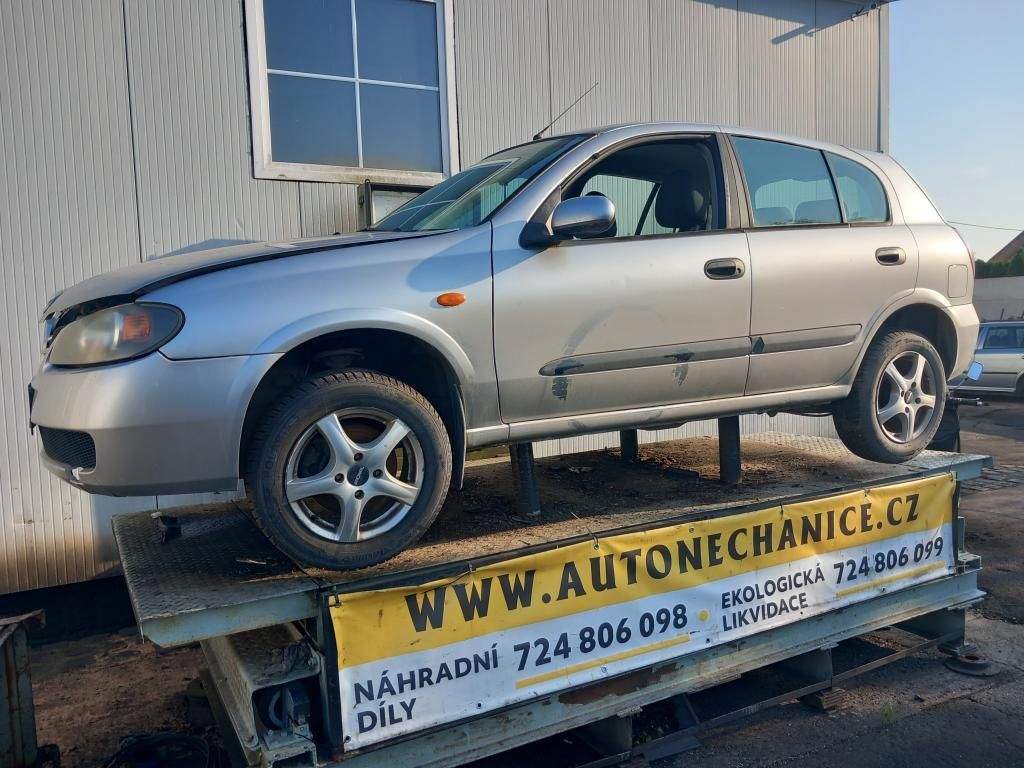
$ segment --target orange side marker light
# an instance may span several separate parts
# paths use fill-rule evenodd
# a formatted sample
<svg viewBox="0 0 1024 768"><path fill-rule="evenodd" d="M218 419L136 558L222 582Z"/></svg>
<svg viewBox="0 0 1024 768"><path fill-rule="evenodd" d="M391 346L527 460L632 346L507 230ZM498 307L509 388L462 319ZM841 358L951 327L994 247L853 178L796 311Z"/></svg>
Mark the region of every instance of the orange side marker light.
<svg viewBox="0 0 1024 768"><path fill-rule="evenodd" d="M465 302L466 298L464 294L459 292L449 292L438 295L436 299L439 305L443 307L454 307L460 305Z"/></svg>

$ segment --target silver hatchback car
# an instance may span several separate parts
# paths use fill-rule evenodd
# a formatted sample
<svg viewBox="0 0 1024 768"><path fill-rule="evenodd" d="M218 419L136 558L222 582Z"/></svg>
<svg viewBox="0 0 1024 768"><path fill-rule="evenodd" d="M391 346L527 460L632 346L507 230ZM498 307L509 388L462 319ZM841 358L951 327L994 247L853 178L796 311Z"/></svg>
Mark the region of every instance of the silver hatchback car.
<svg viewBox="0 0 1024 768"><path fill-rule="evenodd" d="M414 542L432 523L451 485L460 486L468 448L627 428L657 428L690 420L750 412L829 411L849 449L874 461L903 462L925 447L939 424L948 378L967 369L979 326L972 303L973 277L969 250L910 176L886 155L762 132L688 123L619 126L537 140L497 153L425 192L367 231L334 238L230 247L152 260L85 281L64 291L44 309L46 358L31 384L31 419L40 429L45 463L61 478L92 493L127 495L234 489L243 477L261 528L280 549L300 562L329 567L363 567L393 555Z"/></svg>

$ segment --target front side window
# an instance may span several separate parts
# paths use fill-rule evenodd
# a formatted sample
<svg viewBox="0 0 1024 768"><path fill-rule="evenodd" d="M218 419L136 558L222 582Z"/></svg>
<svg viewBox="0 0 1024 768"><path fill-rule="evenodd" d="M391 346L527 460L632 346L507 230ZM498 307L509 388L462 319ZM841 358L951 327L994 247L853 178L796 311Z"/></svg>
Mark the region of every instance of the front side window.
<svg viewBox="0 0 1024 768"><path fill-rule="evenodd" d="M474 226L484 221L518 191L562 154L586 138L584 135L569 135L531 142L495 154L417 196L372 227L373 230L403 231L421 231L464 228Z"/></svg>
<svg viewBox="0 0 1024 768"><path fill-rule="evenodd" d="M255 168L257 177L348 181L379 180L435 183L447 169L448 151L443 33L443 3L430 0L247 0L250 53L250 78L252 95Z"/></svg>
<svg viewBox="0 0 1024 768"><path fill-rule="evenodd" d="M774 141L734 136L733 140L745 178L755 225L761 227L818 224L840 224L842 220L838 201L828 167L821 152L810 148Z"/></svg>
<svg viewBox="0 0 1024 768"><path fill-rule="evenodd" d="M886 222L889 217L887 198L883 187L877 176L861 164L838 155L825 152L826 156L831 167L848 222L853 223L877 223Z"/></svg>
<svg viewBox="0 0 1024 768"><path fill-rule="evenodd" d="M723 228L725 218L721 203L720 178L714 140L707 137L657 139L625 147L600 160L572 182L563 195L563 199L577 196L598 195L609 198L615 207L616 220L612 228L598 237L635 237L704 231Z"/></svg>

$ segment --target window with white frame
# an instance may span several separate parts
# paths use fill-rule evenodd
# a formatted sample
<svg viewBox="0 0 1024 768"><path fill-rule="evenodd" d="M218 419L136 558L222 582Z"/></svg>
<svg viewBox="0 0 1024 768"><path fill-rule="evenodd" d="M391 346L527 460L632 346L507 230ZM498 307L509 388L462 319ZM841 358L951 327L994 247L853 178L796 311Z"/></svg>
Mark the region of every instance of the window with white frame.
<svg viewBox="0 0 1024 768"><path fill-rule="evenodd" d="M257 177L345 181L371 180L414 184L433 183L452 170L446 86L447 80L444 0L246 0L253 121L254 170Z"/></svg>

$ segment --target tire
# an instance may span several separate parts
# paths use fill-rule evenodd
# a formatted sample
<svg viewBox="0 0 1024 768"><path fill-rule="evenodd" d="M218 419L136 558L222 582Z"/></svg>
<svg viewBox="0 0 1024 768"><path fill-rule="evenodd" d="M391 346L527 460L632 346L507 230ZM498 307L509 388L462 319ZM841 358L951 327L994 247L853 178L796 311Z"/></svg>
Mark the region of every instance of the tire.
<svg viewBox="0 0 1024 768"><path fill-rule="evenodd" d="M447 430L435 409L421 394L394 378L364 370L345 370L309 379L287 394L266 416L253 442L246 485L252 498L256 523L278 549L301 565L347 570L366 567L390 558L416 542L432 524L444 501L451 478L452 458Z"/></svg>
<svg viewBox="0 0 1024 768"><path fill-rule="evenodd" d="M908 331L891 331L877 338L872 342L856 376L849 396L835 404L833 414L836 429L845 445L858 456L881 463L902 463L914 457L929 444L941 422L946 396L946 374L940 357L934 346L919 334ZM888 371L890 364L895 364L896 377ZM920 374L916 365L922 360Z"/></svg>

